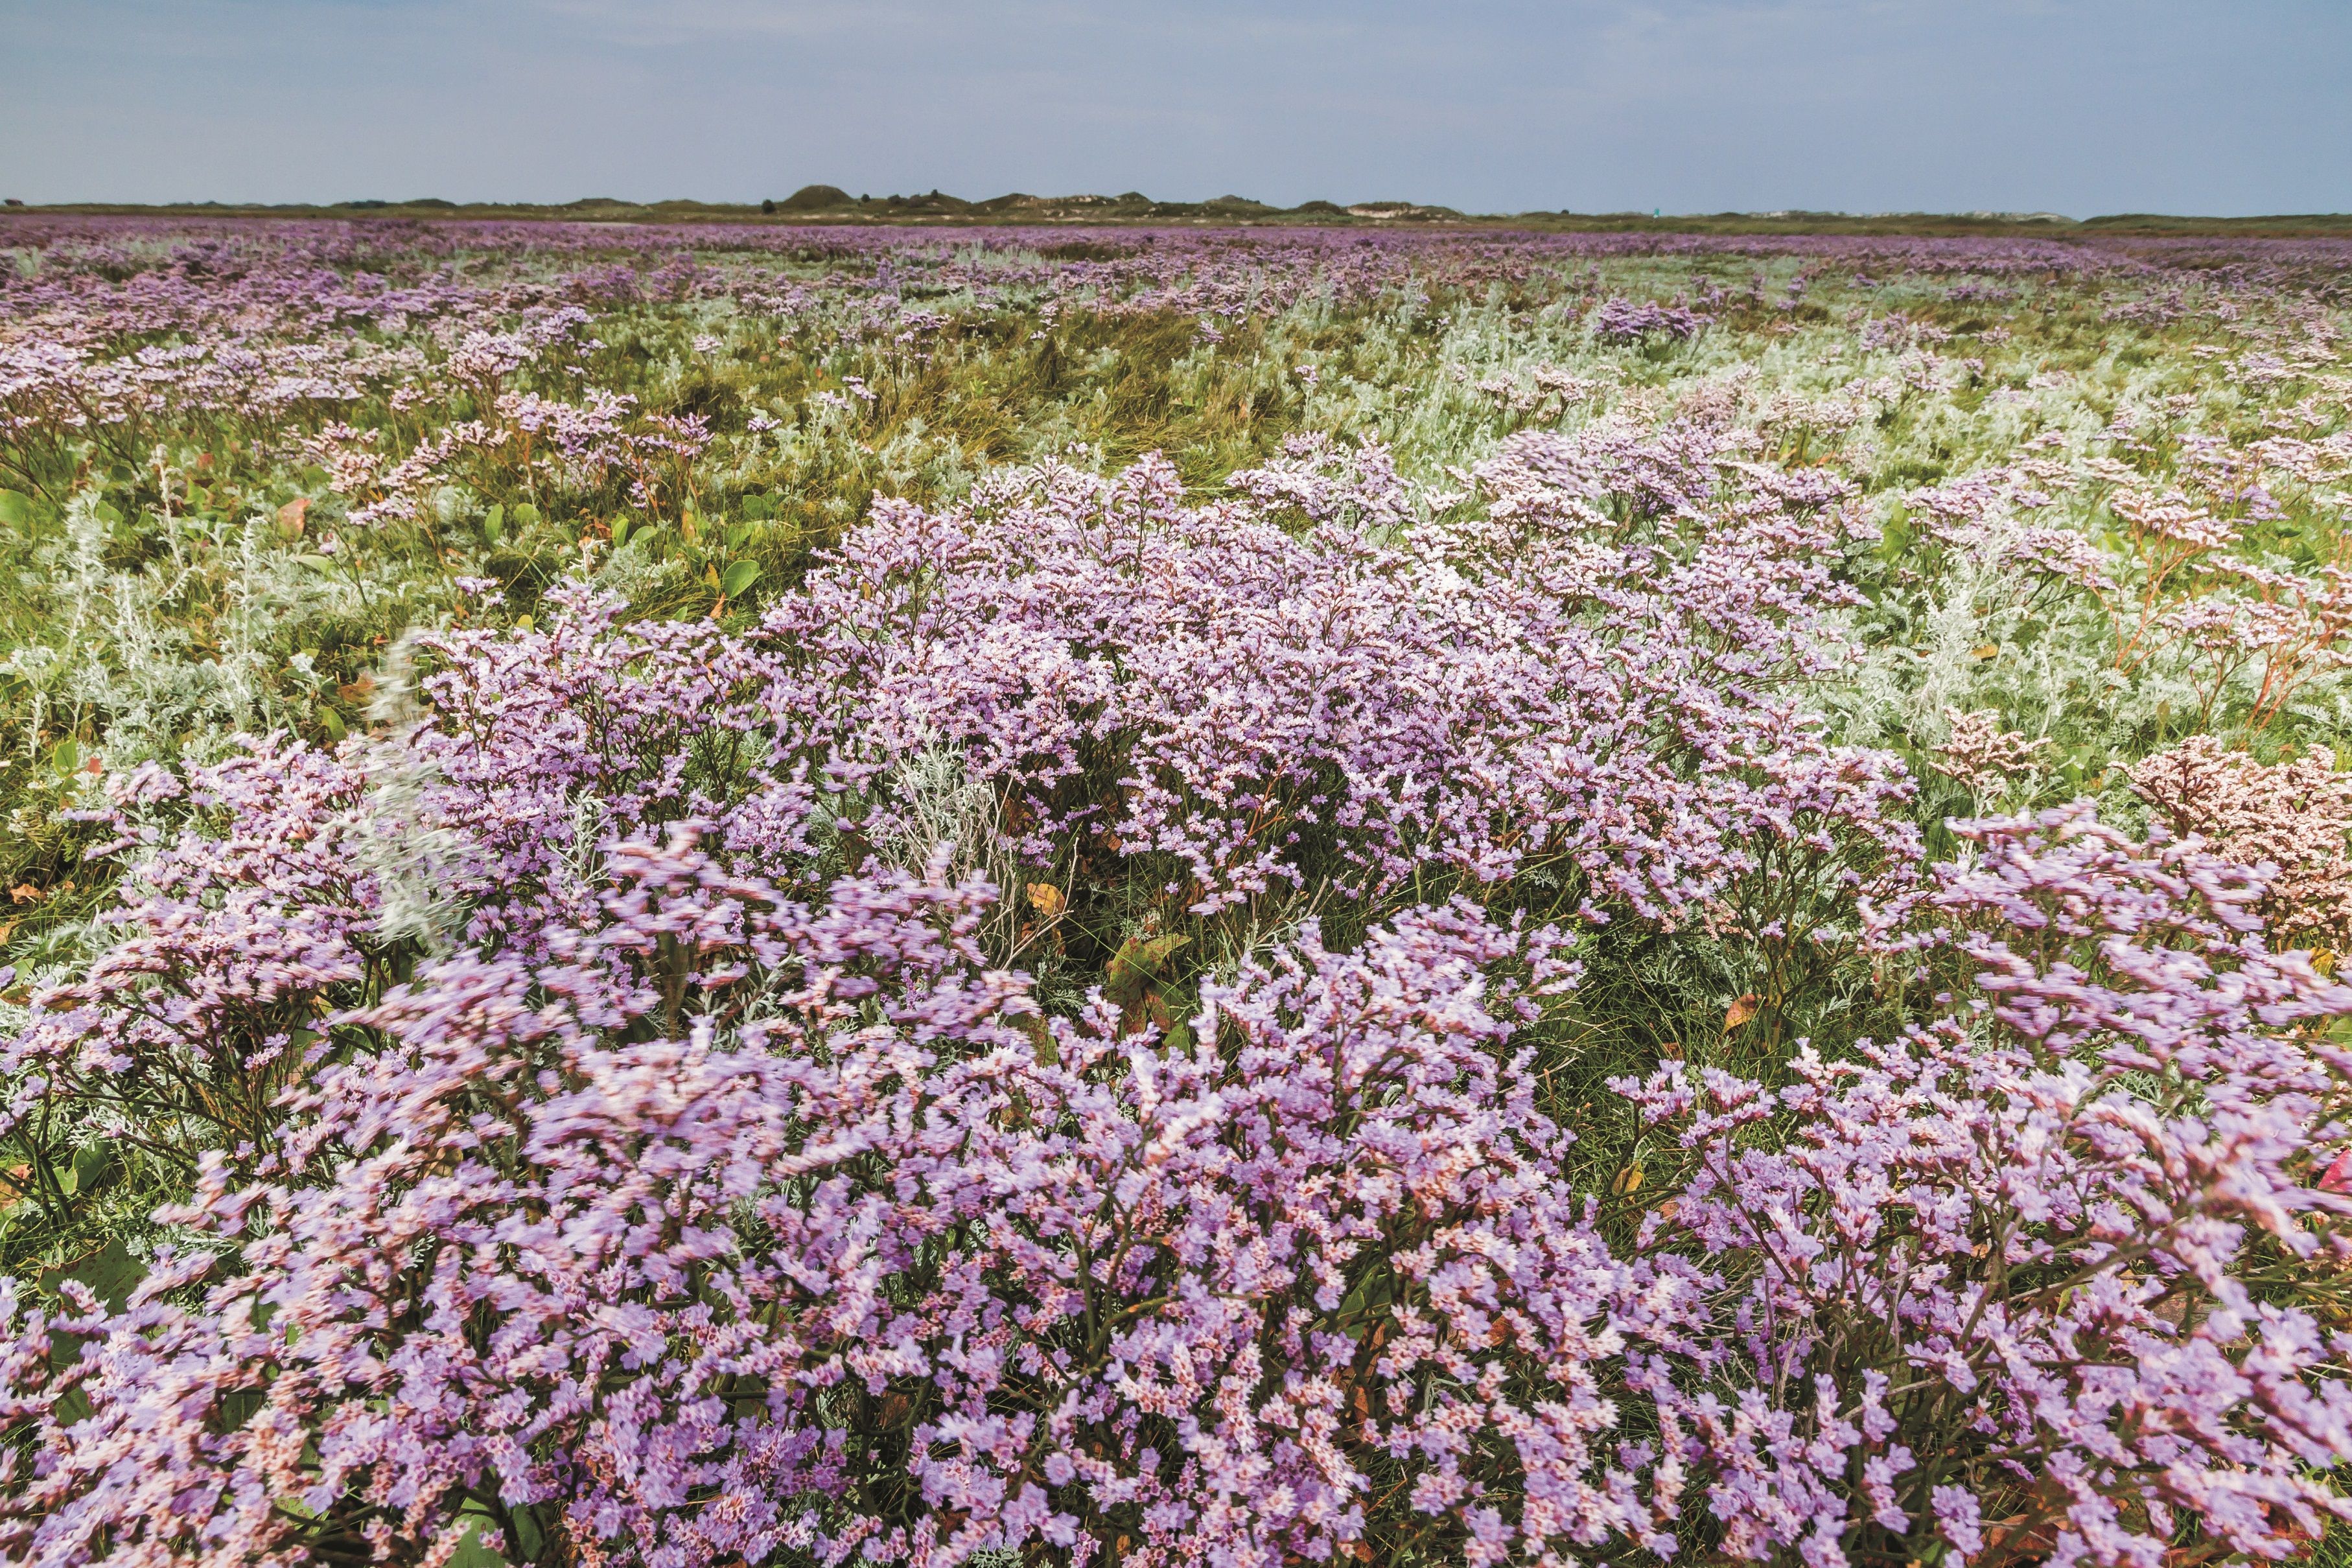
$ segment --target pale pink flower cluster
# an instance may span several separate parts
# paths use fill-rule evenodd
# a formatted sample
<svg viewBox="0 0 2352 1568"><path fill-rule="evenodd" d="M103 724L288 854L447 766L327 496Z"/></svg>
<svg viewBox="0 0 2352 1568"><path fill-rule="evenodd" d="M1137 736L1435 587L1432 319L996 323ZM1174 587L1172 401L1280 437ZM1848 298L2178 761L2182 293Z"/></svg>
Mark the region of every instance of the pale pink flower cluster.
<svg viewBox="0 0 2352 1568"><path fill-rule="evenodd" d="M2035 755L2050 744L2047 738L2032 739L2019 732L2003 730L1998 712L1966 713L1948 708L1944 714L1950 729L1944 743L1936 749L1935 770L1967 786L1973 793L1997 797L2010 782L2025 775L2033 768Z"/></svg>
<svg viewBox="0 0 2352 1568"><path fill-rule="evenodd" d="M2242 864L2264 868L2267 876L2258 906L2270 927L2283 942L2317 946L2339 955L2352 946L2352 774L2338 772L2332 751L2315 747L2293 758L2266 766L2208 736L2197 736L2133 766L2129 775L2134 789L2173 833L2198 835L2219 855Z"/></svg>

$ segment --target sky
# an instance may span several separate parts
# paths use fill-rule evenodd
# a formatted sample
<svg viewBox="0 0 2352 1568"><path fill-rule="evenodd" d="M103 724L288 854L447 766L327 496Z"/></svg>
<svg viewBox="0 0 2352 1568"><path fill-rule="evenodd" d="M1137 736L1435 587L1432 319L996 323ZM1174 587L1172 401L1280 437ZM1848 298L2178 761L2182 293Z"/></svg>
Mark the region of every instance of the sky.
<svg viewBox="0 0 2352 1568"><path fill-rule="evenodd" d="M1412 199L1475 211L1966 211L2237 214L2352 211L2352 0L0 0L0 194L27 201L329 202L362 198L561 202L588 196L751 201L824 182L860 193L1142 193L1176 201L1236 193L1275 203Z"/></svg>

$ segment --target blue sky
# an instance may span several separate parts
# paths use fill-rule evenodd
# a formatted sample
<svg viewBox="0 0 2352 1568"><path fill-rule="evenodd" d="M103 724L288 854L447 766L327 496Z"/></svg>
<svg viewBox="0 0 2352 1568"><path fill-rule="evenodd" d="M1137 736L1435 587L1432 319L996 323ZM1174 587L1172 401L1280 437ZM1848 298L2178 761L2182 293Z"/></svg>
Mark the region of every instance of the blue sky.
<svg viewBox="0 0 2352 1568"><path fill-rule="evenodd" d="M2240 214L2352 210L2352 0L0 0L0 193L26 199L330 201L370 196L561 201L588 195L751 200L822 180L862 192L1238 193L1275 202L1412 198L1475 210L1966 210Z"/></svg>

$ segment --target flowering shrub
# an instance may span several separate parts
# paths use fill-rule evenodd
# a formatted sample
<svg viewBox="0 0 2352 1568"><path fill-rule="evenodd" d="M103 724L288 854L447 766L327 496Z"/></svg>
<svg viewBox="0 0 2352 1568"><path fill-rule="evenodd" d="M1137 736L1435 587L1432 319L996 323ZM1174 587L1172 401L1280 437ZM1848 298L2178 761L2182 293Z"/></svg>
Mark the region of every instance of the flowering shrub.
<svg viewBox="0 0 2352 1568"><path fill-rule="evenodd" d="M1687 340L1696 337L1710 321L1708 315L1679 304L1668 305L1616 298L1603 302L1593 313L1592 330L1595 338L1605 342L1639 343L1654 333L1671 340Z"/></svg>
<svg viewBox="0 0 2352 1568"><path fill-rule="evenodd" d="M1845 1061L1801 1054L1788 1089L1675 1067L1624 1089L1680 1135L1693 1175L1643 1226L1646 1244L1690 1253L1730 1287L1698 1364L1712 1375L1671 1402L1731 1555L1753 1559L1792 1548L1812 1561L1948 1550L1969 1561L2158 1562L2184 1527L2271 1560L2306 1545L2346 1504L2310 1473L2352 1456L2352 1392L2316 1371L2347 1346L2300 1311L2257 1298L2245 1282L2254 1240L2307 1258L2317 1245L2304 1218L2346 1211L2345 1199L2309 1187L2314 1134L2344 1135L2326 1117L2346 1053L2307 1027L2352 1012L2352 993L2251 936L2260 882L2185 841L2138 846L2077 807L2033 819L1968 824L1980 859L1948 869L1880 935L1884 946L1944 991L1937 1018ZM1777 1112L1790 1115L1783 1134L1751 1142Z"/></svg>
<svg viewBox="0 0 2352 1568"><path fill-rule="evenodd" d="M1750 1142L1776 1096L1720 1072L1623 1087L1683 1134L1691 1177L1616 1249L1566 1178L1570 1134L1541 1113L1521 1032L1575 977L1556 928L1513 934L1463 908L1417 911L1342 956L1313 937L1205 992L1191 1047L1131 1031L1110 1003L1042 1025L1018 977L988 968L971 938L990 894L930 876L841 879L814 904L725 866L708 823L612 844L591 918L549 934L542 959L452 957L338 1023L362 1042L320 1074L251 1177L214 1155L180 1221L236 1269L169 1257L119 1315L70 1291L67 1312L20 1321L10 1409L37 1440L10 1506L11 1551L64 1562L101 1547L206 1560L356 1551L437 1561L480 1519L516 1553L681 1560L947 1561L1034 1542L1084 1560L1433 1554L1475 1562L1604 1547L1669 1552L1696 1494L1730 1556L1835 1561L1905 1549L2137 1563L2184 1523L2264 1556L2311 1535L2334 1499L2303 1467L2352 1457L2352 1394L2312 1378L2317 1331L2240 1281L2249 1231L2307 1252L2300 1214L2348 1206L2298 1179L2336 1051L2275 1031L2352 1010L2352 996L2244 936L2249 882L2190 849L2140 850L2079 813L1976 829L1986 858L1944 875L1881 940L1898 961L1972 967L1975 999L1848 1064L1800 1057L1785 1147ZM169 1303L210 1271L201 1309Z"/></svg>
<svg viewBox="0 0 2352 1568"><path fill-rule="evenodd" d="M1851 836L1881 862L1912 841L1880 808L1906 788L1882 756L1829 746L1782 688L1837 659L1821 613L1836 597L1819 557L1837 540L1827 492L1758 493L1731 460L1704 444L1668 450L1619 440L1549 454L1555 469L1492 470L1511 517L1424 528L1393 547L1334 524L1295 534L1243 508L1185 507L1165 465L1147 463L1112 482L1056 467L1005 476L954 512L884 506L797 594L744 632L685 622L615 627L611 603L573 595L545 632L452 632L426 641L446 661L425 688L448 718L415 738L446 821L496 859L496 870L449 874L491 897L473 914L473 935L523 931L547 910L530 901L601 834L702 814L765 854L852 867L911 830L902 770L943 748L967 779L1008 800L1011 846L1037 876L1140 862L1176 922L1240 911L1262 926L1307 896L1377 901L1434 875L1475 887L1543 870L1567 899L1672 920L1752 878L1767 845L1805 853ZM1673 516L1637 520L1625 538L1583 497L1665 482L1678 486ZM1376 455L1317 501L1371 519L1400 505Z"/></svg>
<svg viewBox="0 0 2352 1568"><path fill-rule="evenodd" d="M1313 946L1211 998L1224 1052L1164 1054L1099 1015L1033 1040L1015 1027L1018 985L982 968L964 936L980 894L931 882L843 882L821 912L724 874L683 836L666 851L625 852L612 923L557 966L447 965L363 1017L385 1048L324 1078L273 1182L237 1188L215 1171L189 1218L224 1239L257 1233L199 1318L151 1304L115 1322L75 1384L93 1416L45 1432L18 1544L48 1557L131 1529L157 1550L320 1551L341 1537L398 1552L449 1542L469 1500L523 1544L558 1534L592 1554L960 1560L974 1549L1040 1541L1159 1563L1208 1545L1257 1561L1350 1545L1374 1527L1427 1540L1592 1542L1658 1527L1672 1500L1643 1497L1594 1434L1616 1313L1667 1314L1687 1287L1616 1264L1556 1175L1562 1134L1531 1112L1525 1073L1489 1054L1510 1028L1513 993L1464 985L1524 944L1463 915L1418 916L1345 958ZM644 971L657 949L688 954L695 993L726 971L741 1007L663 1025L664 992ZM171 1448L126 1432L162 1364L174 1364ZM1538 942L1524 946L1539 989L1562 977ZM1496 1487L1518 1500L1508 1523L1481 1499ZM260 1406L238 1424L222 1416L248 1389ZM180 1500L141 1527L144 1494Z"/></svg>
<svg viewBox="0 0 2352 1568"><path fill-rule="evenodd" d="M111 1124L180 1159L209 1141L256 1154L276 1123L278 1092L303 1075L325 1009L320 998L353 989L394 946L377 939L378 899L354 861L352 808L365 778L360 769L300 747L269 743L183 781L150 766L117 786L117 848L152 845L121 906L104 919L122 933L76 982L45 992L43 1009L0 1058L38 1103L74 1103L116 1113ZM191 831L160 846L156 828L130 820L137 807L175 799L227 819L225 836ZM21 1124L32 1109L21 1097L11 1116Z"/></svg>

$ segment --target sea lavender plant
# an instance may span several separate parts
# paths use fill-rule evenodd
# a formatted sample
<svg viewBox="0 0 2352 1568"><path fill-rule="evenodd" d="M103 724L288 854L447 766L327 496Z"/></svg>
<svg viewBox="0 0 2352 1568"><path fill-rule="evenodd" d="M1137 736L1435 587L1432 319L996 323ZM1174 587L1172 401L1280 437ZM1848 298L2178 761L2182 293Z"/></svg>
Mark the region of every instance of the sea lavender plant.
<svg viewBox="0 0 2352 1568"><path fill-rule="evenodd" d="M2304 1260L2323 1249L2310 1222L2347 1213L2346 1199L2311 1185L2347 1129L2328 1118L2348 1061L2324 1027L2352 1010L2352 991L2319 977L2301 953L2269 953L2252 910L2263 881L2183 840L2137 844L2078 805L2033 819L1962 824L1978 858L1950 867L1877 927L1887 958L1937 991L1936 1017L1842 1061L1801 1051L1786 1090L1675 1064L1623 1089L1678 1135L1691 1176L1642 1227L1644 1244L1688 1253L1727 1286L1687 1382L1654 1367L1673 1439L1701 1475L1724 1551L1751 1560L1792 1551L1812 1563L1951 1554L1969 1562L2158 1563L2187 1538L2272 1561L2299 1551L2351 1508L2314 1473L2352 1458L2352 1394L2326 1369L2352 1343L2250 1286L2263 1248Z"/></svg>
<svg viewBox="0 0 2352 1568"><path fill-rule="evenodd" d="M0 1551L28 1561L944 1562L2042 1561L2179 1564L2298 1552L2337 1509L2326 1473L2344 1456L2340 992L2285 946L2334 942L2324 753L2342 722L2336 600L2345 413L2338 243L1281 231L183 224L11 217L20 266L0 274L0 550L28 586L6 612L10 902L0 1241L27 1277L0 1290ZM2091 789L2183 733L2240 724L2302 750L2281 771L2199 740L2129 774L2177 837L2136 842L2087 814L1948 826L1897 756L2019 801ZM413 708L384 703L395 643L422 664Z"/></svg>

